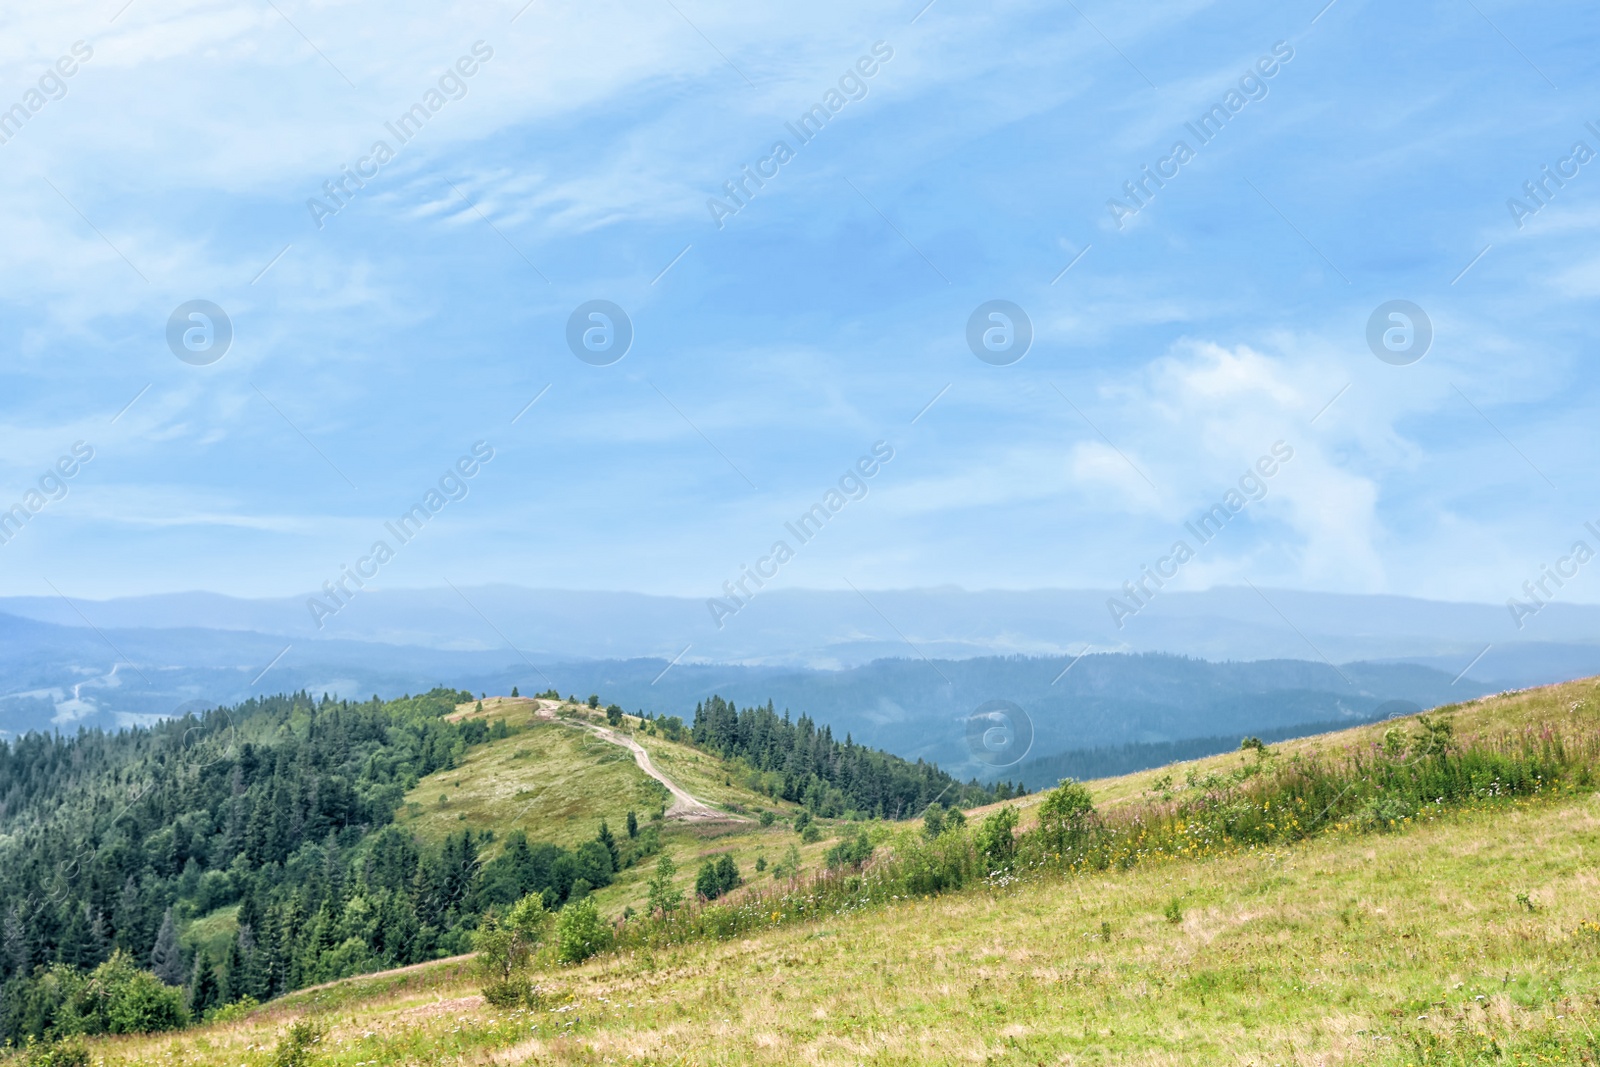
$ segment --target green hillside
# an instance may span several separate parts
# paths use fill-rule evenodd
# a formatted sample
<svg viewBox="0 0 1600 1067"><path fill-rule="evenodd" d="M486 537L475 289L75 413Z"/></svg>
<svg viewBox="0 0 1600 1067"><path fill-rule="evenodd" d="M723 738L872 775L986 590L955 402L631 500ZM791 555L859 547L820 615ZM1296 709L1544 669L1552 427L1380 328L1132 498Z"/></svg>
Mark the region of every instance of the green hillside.
<svg viewBox="0 0 1600 1067"><path fill-rule="evenodd" d="M824 725L712 700L694 724L639 718L557 697L473 699L470 693L438 689L415 697L354 703L297 692L116 733L32 734L0 744L0 1040L15 1044L70 1035L161 1030L348 976L423 963L469 951L484 923L530 894L553 912L575 905L623 916L649 911L650 883L677 899L714 898L750 879L816 862L836 824L868 825L864 812L920 810L942 794L993 800L995 791L833 737Z"/></svg>
<svg viewBox="0 0 1600 1067"><path fill-rule="evenodd" d="M304 1062L366 1067L418 1063L708 1063L1553 1064L1597 1063L1600 1016L1600 805L1594 792L1600 760L1600 684L1592 680L1476 701L1426 716L1092 783L1079 806L1072 790L969 811L967 824L930 839L914 827L881 826L865 867L781 884L759 881L669 923L616 925L617 947L573 966L536 953L529 1003L493 1007L478 992L485 982L470 960L447 960L301 992L233 1019L173 1034L95 1041L89 1051L104 1065L164 1062L263 1067L291 1050L297 1020L322 1033ZM984 817L1009 808L1023 817L989 874L938 890L903 892L922 864L999 854ZM809 847L805 875L822 867L824 840Z"/></svg>
<svg viewBox="0 0 1600 1067"><path fill-rule="evenodd" d="M493 697L459 705L452 719L503 722L508 733L470 751L456 768L425 776L407 794L395 822L424 841L438 843L466 827L494 835L479 855L491 860L511 833L522 831L529 839L573 847L593 839L602 820L618 834L625 834L630 810L652 841L644 861L616 872L613 884L594 890L595 899L610 912L645 907L646 883L658 855L668 855L679 869L675 884L692 897L697 868L707 860L729 854L741 870L752 871L760 858L777 863L790 843L801 847L803 855L821 854L823 843L802 844L789 822L803 807L754 792L734 782L735 769L722 760L689 744L644 731L637 716L624 716L618 732L641 743L657 767L677 784L724 811L725 819L687 822L663 817L672 794L638 767L631 753L587 729L606 725L605 715L576 702L556 701L541 702L530 698ZM763 810L780 817L764 828L757 819Z"/></svg>
<svg viewBox="0 0 1600 1067"><path fill-rule="evenodd" d="M484 720L504 722L513 733L470 750L454 768L427 775L407 792L395 822L425 842L437 844L466 826L476 831L493 831L501 840L510 831L519 829L538 839L572 847L595 836L600 819L622 828L629 810L646 815L661 808L669 795L637 767L630 753L589 733L558 722L537 720L534 716L535 701L486 700Z"/></svg>

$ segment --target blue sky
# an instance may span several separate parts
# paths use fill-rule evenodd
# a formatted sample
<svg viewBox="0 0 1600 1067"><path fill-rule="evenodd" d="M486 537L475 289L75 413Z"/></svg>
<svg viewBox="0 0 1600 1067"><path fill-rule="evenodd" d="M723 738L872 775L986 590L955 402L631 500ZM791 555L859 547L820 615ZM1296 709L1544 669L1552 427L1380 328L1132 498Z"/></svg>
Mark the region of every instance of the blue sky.
<svg viewBox="0 0 1600 1067"><path fill-rule="evenodd" d="M81 40L93 53L0 149L0 440L0 508L19 501L80 440L95 454L0 552L0 594L99 597L194 588L255 596L309 592L354 562L478 440L495 455L380 575L389 587L486 583L715 596L880 440L895 456L774 579L789 587L1114 587L1136 576L1278 441L1294 449L1265 494L1181 570L1185 588L1237 583L1503 602L1600 518L1592 481L1596 403L1591 346L1600 286L1600 158L1586 164L1519 228L1506 202L1583 142L1600 152L1594 8L1460 0L1431 3L919 3L713 5L693 0L365 5L287 0L189 4L113 0L7 12L0 38L0 107L19 102ZM1032 349L1009 367L980 362L965 342L968 315L993 298L1016 302L1032 320ZM636 335L625 359L594 367L567 350L567 316L596 298L625 308ZM164 336L174 308L199 298L224 308L235 334L224 358L202 367L178 360ZM1368 315L1393 298L1422 306L1435 334L1420 362L1393 367L1367 349ZM787 129L880 42L893 53L809 144ZM317 225L306 203L383 138L399 151L341 211ZM386 129L480 43L492 53L404 147ZM719 229L707 202L780 139L794 158ZM1206 145L1187 129L1277 47L1293 53ZM1120 229L1106 203L1183 140L1194 156ZM1583 575L1561 597L1600 602L1600 577Z"/></svg>

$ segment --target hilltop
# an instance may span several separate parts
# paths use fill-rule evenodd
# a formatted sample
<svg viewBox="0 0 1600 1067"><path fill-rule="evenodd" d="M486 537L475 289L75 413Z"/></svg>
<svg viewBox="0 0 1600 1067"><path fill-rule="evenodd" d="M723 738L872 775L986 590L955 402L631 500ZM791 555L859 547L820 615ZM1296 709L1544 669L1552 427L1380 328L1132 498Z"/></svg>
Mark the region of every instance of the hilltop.
<svg viewBox="0 0 1600 1067"><path fill-rule="evenodd" d="M717 894L704 880L707 865L720 865L716 887L731 888L746 876L813 863L835 825L921 809L940 797L979 802L1010 795L832 737L829 728L764 707L738 711L717 697L703 703L693 722L629 716L592 698L476 698L469 692L441 688L411 698L355 703L296 692L112 734L28 735L0 746L0 1039L15 1042L69 1032L156 1029L332 980L468 952L485 913L535 894L552 911L578 902L626 915L647 909L648 881L668 863L666 882L678 895ZM129 1021L95 998L101 989L137 990L141 1006Z"/></svg>
<svg viewBox="0 0 1600 1067"><path fill-rule="evenodd" d="M1600 753L1599 682L1590 680L1474 701L1420 716L1088 784L1095 821L1084 822L1071 790L972 808L966 822L982 831L989 815L1019 813L1018 856L1038 855L946 892L876 897L876 885L926 847L914 829L876 831L877 854L854 876L847 867L812 884L840 888L826 910L750 915L760 881L705 909L745 923L720 936L617 935L626 946L575 965L537 964L532 1006L491 1007L469 959L448 960L297 993L236 1018L178 1034L98 1042L91 1051L104 1063L257 1064L326 1027L309 1051L317 1063L383 1065L450 1059L481 1063L659 1062L1301 1064L1594 1063L1600 992L1600 940L1592 856L1600 838L1594 769ZM1030 834L1055 826L1083 863L1029 850ZM1214 813L1226 811L1235 837L1206 837ZM790 882L791 907L803 903L803 884ZM1341 766L1365 767L1361 777L1338 779ZM965 831L950 831L934 843L968 840Z"/></svg>

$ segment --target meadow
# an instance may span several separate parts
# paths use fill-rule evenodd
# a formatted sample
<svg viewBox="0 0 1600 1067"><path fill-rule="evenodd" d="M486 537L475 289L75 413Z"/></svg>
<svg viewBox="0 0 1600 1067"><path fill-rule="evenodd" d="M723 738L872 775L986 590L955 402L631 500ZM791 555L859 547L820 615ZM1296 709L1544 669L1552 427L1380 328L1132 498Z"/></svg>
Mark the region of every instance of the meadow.
<svg viewBox="0 0 1600 1067"><path fill-rule="evenodd" d="M833 911L715 938L628 943L575 966L541 966L537 1008L498 1009L484 1003L472 962L458 958L299 992L236 1018L166 1035L99 1039L90 1048L97 1063L270 1065L304 1053L308 1062L359 1067L417 1063L927 1064L932 1063L1581 1064L1600 1059L1600 908L1593 855L1600 840L1600 804L1574 770L1551 787L1467 797L1380 825L1338 819L1297 839L1264 844L1238 840L1195 851L1156 849L1129 864L1040 866L984 879L943 895L837 903ZM1091 784L1093 800L1108 824L1175 818L1185 793L1258 760L1337 759L1381 750L1398 725L1414 740L1427 734L1413 722L1377 726L1204 761ZM1563 736L1572 748L1595 737L1594 681L1492 698L1441 712L1462 746L1507 737ZM859 883L894 852L890 833ZM1019 801L1026 827L1036 819L1039 797Z"/></svg>

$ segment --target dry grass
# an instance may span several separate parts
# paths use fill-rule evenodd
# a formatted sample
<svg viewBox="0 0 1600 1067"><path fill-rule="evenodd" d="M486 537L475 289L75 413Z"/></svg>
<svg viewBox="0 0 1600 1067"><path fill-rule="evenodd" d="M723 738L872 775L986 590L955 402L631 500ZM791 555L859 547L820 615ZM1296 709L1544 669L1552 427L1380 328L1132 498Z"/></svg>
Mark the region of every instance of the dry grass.
<svg viewBox="0 0 1600 1067"><path fill-rule="evenodd" d="M1577 1047L1600 1022L1600 939L1579 925L1600 918L1595 852L1600 845L1600 797L1582 796L1459 812L1393 835L1328 835L1297 846L1037 881L898 904L732 940L601 959L541 976L551 998L545 1010L507 1013L483 1005L461 967L428 972L390 989L378 975L295 997L241 1022L158 1038L117 1039L94 1046L104 1064L262 1065L293 1011L322 1011L333 1027L320 1059L331 1067L424 1063L1011 1064L1264 1064L1579 1063ZM1572 705L1595 697L1596 683L1584 682L1475 703L1456 712L1457 734L1581 715L1590 729L1595 715ZM1126 803L1157 775L1094 784L1101 803ZM1354 744L1378 728L1290 744L1297 748ZM1181 923L1162 916L1174 897L1182 901Z"/></svg>

